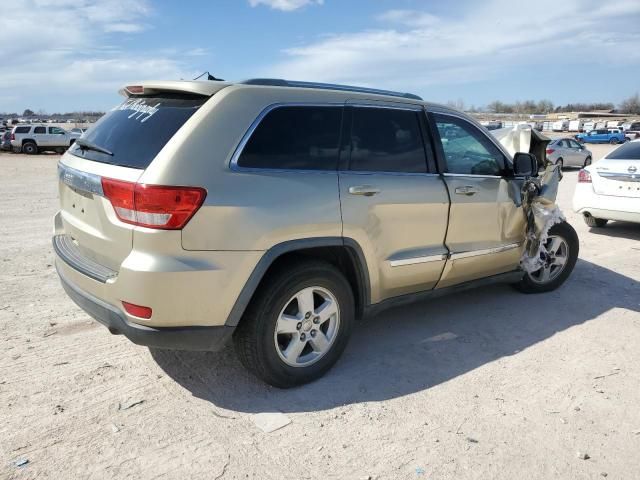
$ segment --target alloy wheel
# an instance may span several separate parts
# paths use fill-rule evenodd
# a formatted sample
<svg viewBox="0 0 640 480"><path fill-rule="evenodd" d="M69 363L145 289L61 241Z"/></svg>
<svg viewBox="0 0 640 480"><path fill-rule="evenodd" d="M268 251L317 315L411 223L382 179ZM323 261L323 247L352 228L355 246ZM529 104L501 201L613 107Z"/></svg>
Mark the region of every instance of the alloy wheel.
<svg viewBox="0 0 640 480"><path fill-rule="evenodd" d="M563 271L569 256L569 246L565 239L559 236L554 235L550 235L545 243L544 248L540 255L544 265L538 270L529 274L529 276L533 282L541 284L549 283L557 278Z"/></svg>
<svg viewBox="0 0 640 480"><path fill-rule="evenodd" d="M278 317L274 334L274 339L276 350L280 358L288 365L294 367L306 367L316 362L330 350L337 337L340 326L340 309L335 296L327 289L317 286L303 288L288 300Z"/></svg>

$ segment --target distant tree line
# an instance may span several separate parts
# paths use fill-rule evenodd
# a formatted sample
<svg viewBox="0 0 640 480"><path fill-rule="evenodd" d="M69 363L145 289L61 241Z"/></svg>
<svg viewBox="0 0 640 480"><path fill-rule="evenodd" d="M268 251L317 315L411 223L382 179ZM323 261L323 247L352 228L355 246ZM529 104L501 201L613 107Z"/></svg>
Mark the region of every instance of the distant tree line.
<svg viewBox="0 0 640 480"><path fill-rule="evenodd" d="M607 102L583 103L569 103L565 105L554 105L552 101L547 100L533 101L534 100L517 101L513 103L508 103L497 100L490 103L485 107L481 108L477 108L473 105L466 109L464 103L461 99L447 102L448 106L461 110L472 112L506 113L509 114L541 114L583 111L593 111L597 110L614 111L618 113L629 114L640 114L640 96L638 93L622 101L617 108L613 103Z"/></svg>
<svg viewBox="0 0 640 480"><path fill-rule="evenodd" d="M27 118L31 117L46 118L69 118L92 117L100 117L104 115L104 112L98 111L80 111L61 113L55 113L49 114L42 110L35 112L30 109L25 109L22 114L16 112L4 113L0 113L0 117L5 118L10 118L23 117Z"/></svg>

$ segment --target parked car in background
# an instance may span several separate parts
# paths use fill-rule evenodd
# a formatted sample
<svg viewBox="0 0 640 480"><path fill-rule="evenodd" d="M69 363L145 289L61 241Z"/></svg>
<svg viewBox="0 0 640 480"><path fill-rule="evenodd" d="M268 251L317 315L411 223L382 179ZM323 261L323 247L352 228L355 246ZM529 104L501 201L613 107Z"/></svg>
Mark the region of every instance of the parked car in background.
<svg viewBox="0 0 640 480"><path fill-rule="evenodd" d="M0 136L0 150L5 151L10 151L12 150L11 139L11 132L9 131L4 131Z"/></svg>
<svg viewBox="0 0 640 480"><path fill-rule="evenodd" d="M75 128L71 129L70 133L78 136L78 137L82 135L87 129L85 128Z"/></svg>
<svg viewBox="0 0 640 480"><path fill-rule="evenodd" d="M634 122L627 122L623 123L621 127L623 131L634 130L640 130L640 122L636 121L632 121Z"/></svg>
<svg viewBox="0 0 640 480"><path fill-rule="evenodd" d="M573 201L574 211L582 214L585 221L590 227L604 227L609 220L626 221L640 223L640 140L635 140L624 144L612 151L594 165L589 166L580 171Z"/></svg>
<svg viewBox="0 0 640 480"><path fill-rule="evenodd" d="M562 138L551 141L548 145L546 151L547 158L553 163L562 167L584 167L592 164L592 152L572 138Z"/></svg>
<svg viewBox="0 0 640 480"><path fill-rule="evenodd" d="M574 138L580 142L589 143L608 143L613 144L622 143L628 140L621 130L614 129L610 130L605 128L589 131L591 132L576 135Z"/></svg>
<svg viewBox="0 0 640 480"><path fill-rule="evenodd" d="M617 128L621 128L623 121L611 120L606 122L606 128L613 129Z"/></svg>
<svg viewBox="0 0 640 480"><path fill-rule="evenodd" d="M591 121L588 121L584 122L582 131L584 132L588 132L595 129L595 122Z"/></svg>
<svg viewBox="0 0 640 480"><path fill-rule="evenodd" d="M45 151L54 151L58 153L63 153L68 147L72 145L79 136L58 127L50 126L40 124L38 125L18 125L12 129L11 143L14 150L29 154L34 154Z"/></svg>

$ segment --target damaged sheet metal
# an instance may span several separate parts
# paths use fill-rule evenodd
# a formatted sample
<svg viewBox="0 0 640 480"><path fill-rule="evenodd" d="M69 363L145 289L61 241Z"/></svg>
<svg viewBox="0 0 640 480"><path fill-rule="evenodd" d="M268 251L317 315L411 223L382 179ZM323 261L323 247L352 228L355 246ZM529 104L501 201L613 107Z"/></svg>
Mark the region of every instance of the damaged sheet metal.
<svg viewBox="0 0 640 480"><path fill-rule="evenodd" d="M547 161L546 156L546 147L550 139L527 125L517 125L517 127L492 131L494 135L507 150L513 155L518 152L533 153L538 160L538 165L545 168L543 174L530 177L524 181L520 194L526 221L525 247L520 262L521 266L526 272L533 273L543 267L547 255L546 244L550 228L566 219L559 208L555 203L558 191L559 182L562 178L562 173L559 167Z"/></svg>
<svg viewBox="0 0 640 480"><path fill-rule="evenodd" d="M524 182L522 190L523 208L526 219L526 243L520 262L521 266L526 272L533 273L543 267L547 255L546 244L549 231L552 226L565 220L564 216L559 208L555 203L561 174L558 166L549 163L541 177L531 177Z"/></svg>

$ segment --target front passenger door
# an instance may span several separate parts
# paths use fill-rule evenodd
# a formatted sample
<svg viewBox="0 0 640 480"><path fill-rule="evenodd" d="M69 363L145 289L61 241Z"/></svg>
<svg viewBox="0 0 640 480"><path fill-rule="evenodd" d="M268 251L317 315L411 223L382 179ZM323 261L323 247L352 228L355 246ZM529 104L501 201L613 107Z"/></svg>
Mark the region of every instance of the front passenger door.
<svg viewBox="0 0 640 480"><path fill-rule="evenodd" d="M518 205L519 189L514 187L507 178L503 177L507 161L504 153L486 133L463 117L442 112L433 112L432 117L432 127L438 140L436 144L440 158L440 167L450 195L451 204L447 234L445 243L450 253L437 289L485 277L515 270L518 266L525 234L523 210Z"/></svg>

